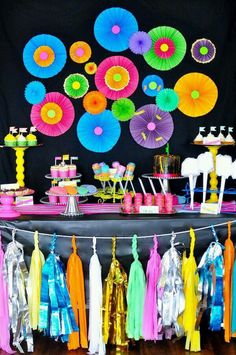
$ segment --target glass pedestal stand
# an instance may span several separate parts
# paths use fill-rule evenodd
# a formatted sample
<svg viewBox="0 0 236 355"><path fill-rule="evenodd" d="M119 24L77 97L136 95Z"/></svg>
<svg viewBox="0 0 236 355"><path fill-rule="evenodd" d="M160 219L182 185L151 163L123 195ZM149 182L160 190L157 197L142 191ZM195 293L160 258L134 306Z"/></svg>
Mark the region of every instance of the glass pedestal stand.
<svg viewBox="0 0 236 355"><path fill-rule="evenodd" d="M174 177L168 177L162 178L154 176L153 175L152 173L146 173L141 175L143 176L141 177L148 179L151 186L152 188L151 181L152 180L161 180L163 184L165 192L171 192L170 187L169 181L174 180L187 178L182 176Z"/></svg>

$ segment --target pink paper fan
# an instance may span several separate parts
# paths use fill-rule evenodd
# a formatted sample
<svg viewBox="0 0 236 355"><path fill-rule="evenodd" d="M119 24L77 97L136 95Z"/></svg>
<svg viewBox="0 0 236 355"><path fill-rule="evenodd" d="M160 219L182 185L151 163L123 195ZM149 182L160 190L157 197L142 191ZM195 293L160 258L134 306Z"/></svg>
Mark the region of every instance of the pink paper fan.
<svg viewBox="0 0 236 355"><path fill-rule="evenodd" d="M105 95L108 99L116 100L120 98L124 98L128 97L133 94L137 87L138 86L139 76L137 68L131 60L123 56L112 56L102 61L98 67L97 71L95 75L95 82L97 89Z"/></svg>
<svg viewBox="0 0 236 355"><path fill-rule="evenodd" d="M148 104L150 105L145 105L139 108L130 122L130 131L133 138L138 144L146 148L152 149L161 147L167 143L171 137L173 133L174 127L172 117L168 112L164 112L160 110L157 106L153 104Z"/></svg>
<svg viewBox="0 0 236 355"><path fill-rule="evenodd" d="M63 134L70 129L72 125L74 120L75 114L74 108L70 100L62 94L58 92L53 92L46 94L45 99L39 104L33 105L31 111L31 120L32 124L36 127L38 131L48 136L58 136Z"/></svg>

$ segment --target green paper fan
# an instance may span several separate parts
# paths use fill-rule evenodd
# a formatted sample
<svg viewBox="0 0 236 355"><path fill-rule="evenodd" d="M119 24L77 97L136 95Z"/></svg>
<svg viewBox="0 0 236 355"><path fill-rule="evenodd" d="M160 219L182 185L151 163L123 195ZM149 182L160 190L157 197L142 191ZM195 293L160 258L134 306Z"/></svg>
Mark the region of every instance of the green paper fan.
<svg viewBox="0 0 236 355"><path fill-rule="evenodd" d="M87 79L84 75L76 73L74 74L72 74L67 77L64 82L64 90L67 95L75 99L83 97L87 92L89 88L89 83Z"/></svg>
<svg viewBox="0 0 236 355"><path fill-rule="evenodd" d="M176 66L181 62L185 55L187 46L185 39L181 33L173 27L163 26L159 26L149 31L148 35L149 34L152 39L152 47L148 52L144 54L144 58L147 63L153 68L163 71L169 70Z"/></svg>
<svg viewBox="0 0 236 355"><path fill-rule="evenodd" d="M121 98L114 102L111 109L114 116L117 120L122 121L127 121L131 119L134 115L135 111L135 106L133 102L130 99L126 98Z"/></svg>
<svg viewBox="0 0 236 355"><path fill-rule="evenodd" d="M166 112L170 112L174 110L178 107L179 101L179 97L177 93L172 89L170 89L166 88L166 89L161 90L156 97L156 103L159 109Z"/></svg>

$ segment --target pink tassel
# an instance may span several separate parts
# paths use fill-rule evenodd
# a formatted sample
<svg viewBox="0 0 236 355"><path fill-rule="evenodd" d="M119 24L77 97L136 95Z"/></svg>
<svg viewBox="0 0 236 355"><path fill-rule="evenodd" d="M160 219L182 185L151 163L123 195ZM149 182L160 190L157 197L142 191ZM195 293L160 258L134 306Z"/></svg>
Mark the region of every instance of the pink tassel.
<svg viewBox="0 0 236 355"><path fill-rule="evenodd" d="M8 299L8 293L7 284L4 278L3 271L3 267L4 253L2 248L1 233L0 236L0 348L6 352L10 354L13 354L17 351L13 351L10 346L10 339L9 320Z"/></svg>
<svg viewBox="0 0 236 355"><path fill-rule="evenodd" d="M161 273L161 258L157 251L158 245L157 237L154 235L154 245L150 253L150 257L147 265L146 276L147 281L146 288L144 305L143 322L143 338L146 340L157 340L161 339L160 333L161 329L160 318L158 321L157 298L157 286Z"/></svg>

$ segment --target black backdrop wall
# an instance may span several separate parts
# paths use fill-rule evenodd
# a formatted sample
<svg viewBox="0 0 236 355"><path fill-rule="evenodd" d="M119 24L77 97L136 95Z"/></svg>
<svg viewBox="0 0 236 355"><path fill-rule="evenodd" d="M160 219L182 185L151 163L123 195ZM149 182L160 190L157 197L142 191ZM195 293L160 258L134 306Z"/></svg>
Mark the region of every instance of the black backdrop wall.
<svg viewBox="0 0 236 355"><path fill-rule="evenodd" d="M102 48L96 41L93 34L93 25L97 16L102 10L114 6L124 7L134 14L141 30L147 31L159 25L165 25L177 28L185 36L187 43L187 52L183 61L176 67L169 71L160 73L164 80L166 87L173 87L176 81L183 75L189 72L197 71L210 76L215 82L219 90L219 96L215 108L208 114L199 118L189 118L177 110L172 113L175 127L174 133L170 141L171 152L180 154L182 158L190 155L194 157L205 150L200 147L191 146L190 143L197 133L199 124L208 127L212 125L234 126L236 115L235 101L236 87L236 46L235 1L223 0L161 0L111 1L45 0L16 0L2 1L0 15L0 143L7 133L10 125L18 127L26 127L31 125L30 118L31 105L27 103L24 97L24 89L27 83L35 79L25 70L22 59L22 52L25 45L32 36L43 33L51 34L60 38L68 50L73 41L84 40L91 45L93 54L91 59L98 64L105 58L114 54ZM76 113L76 118L72 127L67 133L59 137L53 138L38 134L39 141L43 143L43 147L29 150L26 154L26 185L38 190L38 196L42 196L44 191L48 188L48 182L44 178L54 160L54 156L66 153L79 156L79 170L84 174L83 181L94 181L91 166L92 162L103 161L110 162L117 160L125 164L131 160L137 164L136 175L151 171L152 167L153 155L164 151L164 147L157 150L145 149L135 143L130 134L128 123L121 123L122 131L120 139L114 148L106 154L96 154L88 151L80 145L76 135L76 126L80 117L84 112L81 99L77 100L70 99L74 105ZM206 65L197 64L192 58L190 51L191 45L195 40L203 37L211 39L216 46L217 52L215 60ZM154 102L153 98L144 95L141 88L142 79L149 74L155 74L155 70L148 66L141 56L137 56L126 50L123 54L133 60L138 68L140 76L140 85L132 97L137 107ZM53 91L63 92L63 84L65 77L71 73L78 72L84 73L84 66L74 63L68 58L65 68L55 77L43 80L48 92ZM15 182L15 166L14 153L9 150L0 150L0 183ZM220 152L235 155L235 149L231 147L225 147ZM95 89L93 77L90 77L90 89Z"/></svg>

